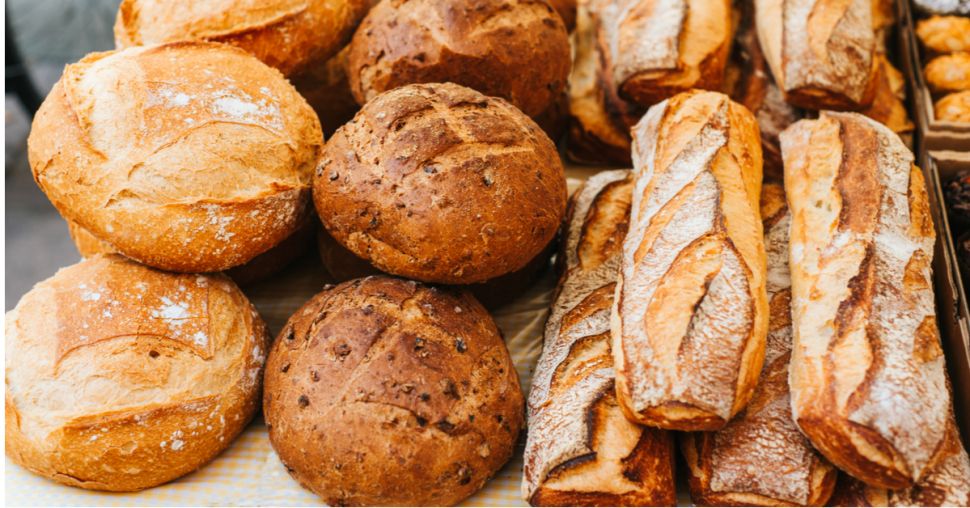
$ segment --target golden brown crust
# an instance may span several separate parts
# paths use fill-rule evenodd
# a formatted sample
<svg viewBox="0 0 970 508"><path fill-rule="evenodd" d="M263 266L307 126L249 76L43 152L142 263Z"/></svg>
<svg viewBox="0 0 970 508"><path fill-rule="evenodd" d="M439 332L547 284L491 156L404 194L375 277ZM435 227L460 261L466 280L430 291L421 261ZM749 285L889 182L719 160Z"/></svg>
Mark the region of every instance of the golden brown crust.
<svg viewBox="0 0 970 508"><path fill-rule="evenodd" d="M557 231L566 206L566 187L562 165L554 145L534 122L506 102L454 84L409 85L386 93L371 101L327 143L325 156L314 181L314 199L323 223L333 237L352 252L385 272L431 282L458 284L486 281L521 269L547 246Z"/></svg>
<svg viewBox="0 0 970 508"><path fill-rule="evenodd" d="M383 276L362 278L323 290L293 315L277 339L267 364L264 410L272 444L291 474L330 505L453 505L476 491L511 457L523 417L523 400L516 372L498 330L487 313L467 292L441 291L409 281Z"/></svg>
<svg viewBox="0 0 970 508"><path fill-rule="evenodd" d="M937 101L934 107L934 113L936 121L970 123L970 90L948 94Z"/></svg>
<svg viewBox="0 0 970 508"><path fill-rule="evenodd" d="M914 126L909 117L905 102L906 86L905 79L901 72L891 64L885 54L879 52L875 57L879 70L875 82L874 99L870 105L859 112L885 125L898 134L911 132Z"/></svg>
<svg viewBox="0 0 970 508"><path fill-rule="evenodd" d="M354 29L366 12L370 2L366 0L231 0L186 2L168 1L123 0L120 5L114 29L116 44L119 49L188 40L219 42L239 47L288 76L299 72L312 64L320 64L335 54L350 38Z"/></svg>
<svg viewBox="0 0 970 508"><path fill-rule="evenodd" d="M61 214L105 240L127 256L151 266L181 272L212 272L243 264L288 237L309 213L310 181L323 146L319 122L305 102L278 72L238 49L219 44L185 42L90 55L69 67L36 114L28 143L28 154L35 179Z"/></svg>
<svg viewBox="0 0 970 508"><path fill-rule="evenodd" d="M624 242L623 265L613 309L612 335L618 399L628 418L639 423L677 430L715 430L724 426L750 399L762 366L768 320L768 305L765 290L765 253L758 205L762 178L762 160L757 126L751 113L721 93L696 91L680 94L653 107L634 129L634 163L637 177L630 231Z"/></svg>
<svg viewBox="0 0 970 508"><path fill-rule="evenodd" d="M870 484L890 488L905 488L920 480L938 462L950 404L946 391L943 359L936 327L930 262L935 239L922 172L912 164L913 156L894 132L859 114L823 112L818 120L798 122L782 134L786 187L792 213L791 259L794 344L790 376L793 413L797 423L816 448L835 465Z"/></svg>
<svg viewBox="0 0 970 508"><path fill-rule="evenodd" d="M970 18L958 16L943 16L935 15L918 22L915 30L918 37L926 49L933 53L943 54L957 52L970 52Z"/></svg>
<svg viewBox="0 0 970 508"><path fill-rule="evenodd" d="M352 91L358 103L363 104L383 92L412 83L450 82L469 87L489 96L503 97L531 117L539 116L558 98L566 83L570 65L568 36L562 20L546 0L456 0L445 2L434 0L391 0L380 3L368 13L351 41L348 72Z"/></svg>
<svg viewBox="0 0 970 508"><path fill-rule="evenodd" d="M935 94L942 94L970 90L970 53L961 52L935 57L924 67L924 75L928 88Z"/></svg>
<svg viewBox="0 0 970 508"><path fill-rule="evenodd" d="M665 431L640 426L627 421L615 398L609 335L609 316L623 239L627 229L633 180L629 170L600 172L587 180L570 201L570 211L565 223L565 239L560 261L563 270L545 329L543 351L535 370L528 408L529 433L524 456L523 497L536 506L626 506L673 505L676 501L672 436Z"/></svg>
<svg viewBox="0 0 970 508"><path fill-rule="evenodd" d="M235 284L221 275L182 275L156 271L115 255L97 256L62 270L27 293L6 317L6 452L13 461L38 474L69 485L96 490L135 491L165 483L201 467L228 446L241 431L256 410L267 340L265 325Z"/></svg>

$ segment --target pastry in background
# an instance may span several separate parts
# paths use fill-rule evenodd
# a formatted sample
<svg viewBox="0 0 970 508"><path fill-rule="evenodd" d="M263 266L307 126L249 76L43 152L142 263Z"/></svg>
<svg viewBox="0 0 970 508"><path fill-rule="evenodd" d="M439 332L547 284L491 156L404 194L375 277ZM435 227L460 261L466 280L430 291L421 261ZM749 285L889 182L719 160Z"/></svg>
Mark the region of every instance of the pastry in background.
<svg viewBox="0 0 970 508"><path fill-rule="evenodd" d="M938 121L970 123L970 90L948 94L937 101L934 107L934 117Z"/></svg>
<svg viewBox="0 0 970 508"><path fill-rule="evenodd" d="M263 409L272 445L290 474L332 506L369 505L392 506L452 506L481 488L512 456L523 419L523 398L516 371L497 327L483 307L467 292L437 290L412 281L375 275L324 289L291 317L276 340L267 362Z"/></svg>
<svg viewBox="0 0 970 508"><path fill-rule="evenodd" d="M30 471L66 485L105 491L136 491L168 482L198 469L227 448L248 423L258 407L263 364L269 343L264 323L236 285L222 275L175 274L152 269L116 255L99 255L61 270L29 291L6 316L5 347L5 437L7 457Z"/></svg>
<svg viewBox="0 0 970 508"><path fill-rule="evenodd" d="M299 73L309 66L321 64L335 54L347 42L369 5L369 0L311 0L300 2L288 0L204 0L189 2L177 0L123 0L120 5L114 29L116 45L119 49L189 40L225 43L241 48L288 76Z"/></svg>
<svg viewBox="0 0 970 508"><path fill-rule="evenodd" d="M970 90L970 54L962 52L938 56L932 59L924 68L924 74L926 82L931 92L935 94L944 94L954 92Z"/></svg>
<svg viewBox="0 0 970 508"><path fill-rule="evenodd" d="M935 235L923 174L899 136L881 124L856 113L822 112L817 120L801 120L781 134L785 171L785 186L792 215L790 255L794 344L789 377L794 421L813 444L834 465L869 484L888 489L904 489L920 483L940 464L951 404L946 384L944 360L936 321L931 264Z"/></svg>
<svg viewBox="0 0 970 508"><path fill-rule="evenodd" d="M688 468L691 500L699 506L822 506L832 494L838 471L817 452L795 424L791 411L788 378L792 342L790 277L788 268L790 215L785 200L784 190L780 184L770 183L763 186L761 202L767 257L767 288L770 312L764 367L751 401L745 409L719 431L704 433L686 433L681 436L681 442Z"/></svg>
<svg viewBox="0 0 970 508"><path fill-rule="evenodd" d="M185 272L216 272L244 264L293 235L309 214L311 178L322 151L322 133L315 113L280 73L242 50L221 43L184 42L91 54L67 68L38 111L28 140L28 155L35 180L61 214L128 257L165 270Z"/></svg>
<svg viewBox="0 0 970 508"><path fill-rule="evenodd" d="M408 2L381 2L368 13L353 37L348 58L348 73L351 89L358 103L362 105L382 93L408 84L450 82L471 88L488 96L503 97L531 117L538 117L558 99L566 84L570 66L570 52L568 36L562 19L548 2L531 0L413 0Z"/></svg>
<svg viewBox="0 0 970 508"><path fill-rule="evenodd" d="M554 145L533 121L507 102L455 84L437 83L404 86L385 93L368 102L354 120L339 129L328 142L314 181L314 199L323 224L340 244L382 271L422 281L449 284L466 284L486 281L521 269L549 245L559 228L566 206L567 194L563 166Z"/></svg>
<svg viewBox="0 0 970 508"><path fill-rule="evenodd" d="M876 53L875 58L880 69L876 77L874 99L870 105L859 112L885 125L898 134L909 133L915 128L910 118L905 104L906 92L906 84L905 79L901 72L892 65L884 53Z"/></svg>
<svg viewBox="0 0 970 508"><path fill-rule="evenodd" d="M545 327L543 349L535 369L528 405L528 435L524 455L523 497L534 506L668 506L676 504L673 440L670 432L641 426L627 421L616 400L610 340L610 314L623 241L628 225L633 179L629 170L613 170L595 174L574 194L564 226L565 239L559 262L561 273L558 288Z"/></svg>
<svg viewBox="0 0 970 508"><path fill-rule="evenodd" d="M936 15L919 21L915 29L916 34L926 49L932 53L944 54L956 52L970 52L970 18L958 16L940 16Z"/></svg>
<svg viewBox="0 0 970 508"><path fill-rule="evenodd" d="M716 430L724 427L750 400L762 368L769 310L765 286L766 258L759 207L762 179L761 148L756 120L747 109L718 92L693 91L678 95L651 108L633 130L633 153L635 182L629 231L624 240L621 274L618 279L611 327L617 398L628 419L646 425L684 431Z"/></svg>
<svg viewBox="0 0 970 508"><path fill-rule="evenodd" d="M931 14L945 14L970 15L970 0L913 0L914 4L919 11Z"/></svg>

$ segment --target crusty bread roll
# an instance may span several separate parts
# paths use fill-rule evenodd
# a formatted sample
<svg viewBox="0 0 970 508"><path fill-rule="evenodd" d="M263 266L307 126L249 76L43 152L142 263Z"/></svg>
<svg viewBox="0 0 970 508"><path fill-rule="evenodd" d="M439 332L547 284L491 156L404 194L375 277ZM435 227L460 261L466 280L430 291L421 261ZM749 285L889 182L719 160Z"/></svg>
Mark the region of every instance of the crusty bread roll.
<svg viewBox="0 0 970 508"><path fill-rule="evenodd" d="M691 497L695 504L705 506L822 506L832 493L837 477L837 470L817 453L792 420L788 383L788 374L791 349L790 277L788 267L788 233L790 218L781 184L764 184L761 199L767 257L767 289L770 309L769 326L764 365L758 385L748 406L724 428L716 432L683 434L681 441L688 468Z"/></svg>
<svg viewBox="0 0 970 508"><path fill-rule="evenodd" d="M127 256L151 266L182 272L212 272L243 264L292 235L309 211L310 180L322 150L322 134L315 114L281 74L242 51L222 44L186 42L92 54L68 67L36 114L28 142L28 155L35 179L64 218L74 221Z"/></svg>
<svg viewBox="0 0 970 508"><path fill-rule="evenodd" d="M874 83L874 99L870 105L864 108L858 112L885 125L898 134L911 132L914 126L909 116L905 102L906 90L906 81L902 73L892 65L884 53L877 53L874 57L879 68Z"/></svg>
<svg viewBox="0 0 970 508"><path fill-rule="evenodd" d="M189 2L174 0L123 0L120 5L114 29L117 48L191 40L225 43L238 47L252 54L268 65L276 68L285 75L297 73L312 64L320 64L335 54L348 40L369 6L369 0L196 0Z"/></svg>
<svg viewBox="0 0 970 508"><path fill-rule="evenodd" d="M944 443L945 451L945 458L917 484L910 488L899 490L888 490L870 486L844 473L840 475L835 491L828 506L890 506L894 507L917 506L970 506L970 460L965 449L962 445L955 422L951 420Z"/></svg>
<svg viewBox="0 0 970 508"><path fill-rule="evenodd" d="M872 0L755 0L758 36L775 80L784 93L788 102L799 107L810 109L858 110L873 102L873 82L878 69L873 55L877 47L877 36L874 29Z"/></svg>
<svg viewBox="0 0 970 508"><path fill-rule="evenodd" d="M636 178L630 228L624 242L622 266L613 307L612 332L617 396L628 418L639 423L675 430L715 430L724 426L750 399L762 367L768 321L768 305L765 286L766 261L759 206L762 177L762 163L757 124L750 112L720 93L695 91L680 94L651 108L634 130L633 156Z"/></svg>
<svg viewBox="0 0 970 508"><path fill-rule="evenodd" d="M970 123L970 90L966 91L956 92L945 96L935 103L934 109L935 119L939 121Z"/></svg>
<svg viewBox="0 0 970 508"><path fill-rule="evenodd" d="M256 411L268 336L262 320L233 282L221 275L181 275L154 270L117 256L96 256L64 269L32 288L6 316L5 438L8 457L33 472L71 486L107 491L135 491L167 482L201 467L230 445Z"/></svg>
<svg viewBox="0 0 970 508"><path fill-rule="evenodd" d="M506 102L454 84L426 84L401 87L381 95L366 104L353 121L340 128L328 142L323 161L314 180L314 200L325 227L338 242L382 271L428 282L463 284L485 281L521 269L550 243L558 228L566 207L566 186L562 165L554 145L533 121Z"/></svg>
<svg viewBox="0 0 970 508"><path fill-rule="evenodd" d="M936 325L931 270L935 235L922 173L913 163L913 155L895 134L882 125L859 114L822 112L818 120L801 120L781 135L785 169L785 185L792 215L790 255L794 344L790 370L792 409L797 423L816 448L838 467L873 486L896 489L906 488L921 480L939 462L950 406L945 381L944 360Z"/></svg>
<svg viewBox="0 0 970 508"><path fill-rule="evenodd" d="M945 54L955 52L970 52L970 18L955 16L933 16L918 22L915 30L916 34L926 49L933 53Z"/></svg>
<svg viewBox="0 0 970 508"><path fill-rule="evenodd" d="M609 335L609 316L616 278L620 264L622 240L627 230L633 180L629 170L605 171L591 177L573 197L565 224L565 243L560 262L562 269L559 285L546 325L543 350L535 370L528 406L528 438L524 454L523 496L534 506L667 506L676 504L676 488L674 482L674 454L672 436L666 431L637 425L626 420L616 401Z"/></svg>
<svg viewBox="0 0 970 508"><path fill-rule="evenodd" d="M931 92L939 94L970 90L970 53L962 52L939 56L931 60L924 68L924 74L925 80Z"/></svg>
<svg viewBox="0 0 970 508"><path fill-rule="evenodd" d="M487 312L468 293L443 291L395 278L377 275L331 287L314 297L291 317L274 345L268 360L263 408L273 446L294 478L333 506L362 505L435 506L455 504L479 489L511 456L523 418L523 399L516 371L498 330Z"/></svg>
<svg viewBox="0 0 970 508"><path fill-rule="evenodd" d="M354 35L350 48L348 71L352 91L358 102L363 104L383 92L412 83L451 82L472 88L486 95L505 98L532 118L540 115L558 98L566 83L570 66L570 52L567 32L562 19L546 0L394 0L380 3L369 12Z"/></svg>

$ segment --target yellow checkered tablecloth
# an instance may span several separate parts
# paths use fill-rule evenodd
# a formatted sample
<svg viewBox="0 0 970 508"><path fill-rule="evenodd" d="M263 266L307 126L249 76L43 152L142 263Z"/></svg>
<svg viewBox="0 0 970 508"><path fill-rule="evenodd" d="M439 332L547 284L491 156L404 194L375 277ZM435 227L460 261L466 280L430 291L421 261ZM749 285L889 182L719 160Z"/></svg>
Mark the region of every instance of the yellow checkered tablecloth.
<svg viewBox="0 0 970 508"><path fill-rule="evenodd" d="M89 491L65 486L31 474L5 458L5 505L10 506L302 506L322 505L322 501L291 478L270 446L262 416L257 417L232 446L207 466L174 482L140 492L120 494ZM492 315L504 336L526 395L531 384L532 370L541 351L542 331L555 283L555 275L550 268L533 287L514 301L495 311ZM329 281L315 255L311 254L287 269L279 276L245 291L256 306L274 334L280 330L290 315ZM520 494L520 486L525 435L523 430L513 459L477 493L463 503L467 506L527 506ZM571 192L594 169L582 170L567 170Z"/></svg>

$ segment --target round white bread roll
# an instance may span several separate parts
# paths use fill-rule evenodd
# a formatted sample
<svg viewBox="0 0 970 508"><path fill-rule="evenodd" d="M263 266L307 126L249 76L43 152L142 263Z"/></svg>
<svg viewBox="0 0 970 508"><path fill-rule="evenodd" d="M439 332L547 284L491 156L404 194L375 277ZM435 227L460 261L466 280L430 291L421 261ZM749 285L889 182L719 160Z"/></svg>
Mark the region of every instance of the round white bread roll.
<svg viewBox="0 0 970 508"><path fill-rule="evenodd" d="M68 485L107 491L135 491L173 480L201 467L230 445L254 414L259 399L261 376L268 343L265 324L239 289L224 275L176 274L154 270L116 255L94 257L67 268L35 286L6 316L5 438L7 456L30 471Z"/></svg>
<svg viewBox="0 0 970 508"><path fill-rule="evenodd" d="M313 110L281 74L245 52L223 44L186 42L92 54L68 67L38 111L28 141L28 153L35 180L65 218L74 221L127 256L154 267L181 272L216 272L245 263L293 234L309 211L310 181L324 144L321 129Z"/></svg>

